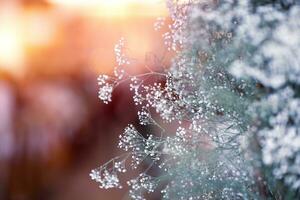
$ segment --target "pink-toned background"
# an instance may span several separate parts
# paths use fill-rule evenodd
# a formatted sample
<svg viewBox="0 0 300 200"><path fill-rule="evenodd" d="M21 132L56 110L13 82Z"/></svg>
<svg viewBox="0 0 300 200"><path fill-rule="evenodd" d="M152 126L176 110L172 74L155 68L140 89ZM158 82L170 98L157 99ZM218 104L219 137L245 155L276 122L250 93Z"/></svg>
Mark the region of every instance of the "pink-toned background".
<svg viewBox="0 0 300 200"><path fill-rule="evenodd" d="M125 37L130 58L135 58L129 70L134 73L144 72L144 63L153 64L152 58L163 55L164 49L162 43L161 32L154 31L153 24L156 18L167 15L163 2L152 0L6 0L0 0L0 200L64 200L125 199L126 190L118 190L104 191L99 189L96 183L90 180L88 174L91 169L100 165L118 153L116 148L118 135L126 125L136 121L135 108L131 101L131 94L125 84L114 93L112 105L103 105L97 98L97 88L96 77L102 73L111 73L114 66L114 45L121 37Z"/></svg>

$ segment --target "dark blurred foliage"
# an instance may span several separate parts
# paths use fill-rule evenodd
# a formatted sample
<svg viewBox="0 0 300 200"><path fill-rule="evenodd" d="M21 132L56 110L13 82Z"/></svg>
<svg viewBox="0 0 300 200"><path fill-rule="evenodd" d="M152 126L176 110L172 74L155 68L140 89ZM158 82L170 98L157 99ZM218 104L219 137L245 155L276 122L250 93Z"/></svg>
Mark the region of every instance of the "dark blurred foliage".
<svg viewBox="0 0 300 200"><path fill-rule="evenodd" d="M280 5L280 7L286 10L288 10L292 5L299 4L300 2L299 0L252 0L253 6L255 8L261 5L273 4L274 6L279 5Z"/></svg>
<svg viewBox="0 0 300 200"><path fill-rule="evenodd" d="M0 112L0 157L1 169L0 174L1 178L0 199L46 199L54 188L59 177L64 176L68 169L73 167L76 163L84 159L84 155L89 153L89 149L93 148L97 140L106 140L107 145L111 141L112 133L112 127L120 121L127 122L131 119L134 119L134 113L129 106L129 95L118 92L115 95L116 103L108 106L101 105L97 100L96 82L95 84L96 77L79 74L76 76L52 77L48 79L46 77L29 80L21 86L7 78L0 81L0 103L1 107ZM104 126L108 130L103 130ZM88 180L88 173L86 177Z"/></svg>

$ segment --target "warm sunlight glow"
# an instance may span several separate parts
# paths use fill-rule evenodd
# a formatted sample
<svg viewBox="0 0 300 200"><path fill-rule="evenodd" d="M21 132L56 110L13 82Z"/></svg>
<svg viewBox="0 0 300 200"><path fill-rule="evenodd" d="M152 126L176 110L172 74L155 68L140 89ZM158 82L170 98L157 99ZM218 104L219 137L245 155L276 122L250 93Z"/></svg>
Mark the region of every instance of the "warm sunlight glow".
<svg viewBox="0 0 300 200"><path fill-rule="evenodd" d="M89 12L88 14L95 14L99 16L114 16L147 15L151 16L164 15L166 12L165 6L163 0L47 0L54 5L56 5L83 10Z"/></svg>
<svg viewBox="0 0 300 200"><path fill-rule="evenodd" d="M4 69L15 74L21 73L21 68L23 67L24 59L23 43L22 36L20 20L16 13L10 7L6 7L2 9L1 8L0 23L0 69Z"/></svg>
<svg viewBox="0 0 300 200"><path fill-rule="evenodd" d="M14 75L22 75L26 69L27 59L29 54L35 50L37 51L43 47L47 46L52 43L55 33L53 22L52 24L50 20L47 20L47 15L43 14L44 13L37 10L24 10L19 7L12 4L13 5L3 5L0 9L0 72L4 71Z"/></svg>
<svg viewBox="0 0 300 200"><path fill-rule="evenodd" d="M20 38L19 38L16 30L14 27L4 26L0 28L0 65L6 67L14 67L20 64L22 60L22 51Z"/></svg>
<svg viewBox="0 0 300 200"><path fill-rule="evenodd" d="M81 5L79 6L97 5L114 6L124 5L125 4L132 3L134 0L100 0L50 0L51 2L56 3L67 5Z"/></svg>

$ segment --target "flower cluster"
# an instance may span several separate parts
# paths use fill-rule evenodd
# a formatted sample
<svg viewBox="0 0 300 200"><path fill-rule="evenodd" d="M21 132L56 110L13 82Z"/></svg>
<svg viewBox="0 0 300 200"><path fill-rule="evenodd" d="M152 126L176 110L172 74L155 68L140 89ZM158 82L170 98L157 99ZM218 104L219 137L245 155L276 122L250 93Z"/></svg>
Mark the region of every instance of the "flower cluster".
<svg viewBox="0 0 300 200"><path fill-rule="evenodd" d="M138 115L140 124L142 125L146 125L153 124L154 120L153 120L149 111L147 108L142 108L142 110L140 111L138 111Z"/></svg>
<svg viewBox="0 0 300 200"><path fill-rule="evenodd" d="M128 185L132 188L129 192L129 194L132 199L139 200L146 200L143 195L144 192L150 193L154 192L154 191L158 185L158 181L153 177L144 173L142 173L136 178L129 181L128 180Z"/></svg>
<svg viewBox="0 0 300 200"><path fill-rule="evenodd" d="M190 6L187 5L190 3L180 2L180 0L167 0L166 3L169 10L171 19L172 19L172 23L167 27L169 27L169 31L163 34L164 41L166 46L169 51L178 51L183 48L183 46L185 42L185 38L186 28L188 21L188 14Z"/></svg>
<svg viewBox="0 0 300 200"><path fill-rule="evenodd" d="M155 23L154 24L154 30L158 31L159 30L164 26L165 22L165 18L163 17L158 17Z"/></svg>
<svg viewBox="0 0 300 200"><path fill-rule="evenodd" d="M126 172L125 163L126 160L122 158L118 157L111 160L102 166L96 169L93 169L90 174L91 179L99 183L99 187L102 188L106 189L113 188L122 188L122 186L118 177L118 173L124 173Z"/></svg>
<svg viewBox="0 0 300 200"><path fill-rule="evenodd" d="M125 76L126 75L125 71L125 67L130 64L130 62L126 55L124 51L125 41L122 37L117 44L115 46L115 56L117 65L114 70L114 75L116 76L112 77L107 75L100 75L97 79L99 87L98 96L100 100L107 104L112 101L112 95L114 88L118 85L120 80L122 80Z"/></svg>
<svg viewBox="0 0 300 200"><path fill-rule="evenodd" d="M257 99L250 99L249 114L253 120L251 125L251 129L256 135L261 146L262 160L265 165L270 166L272 170L272 174L276 179L281 180L290 188L296 191L300 189L300 170L299 163L300 155L299 112L300 114L299 105L300 99L298 95L300 90L300 60L298 55L300 55L300 23L298 19L300 15L300 9L299 5L292 6L292 1L275 1L274 5L267 4L257 7L255 12L251 12L251 3L247 1L228 13L227 18L238 18L238 25L235 26L235 31L234 48L245 46L248 48L242 48L241 53L242 58L236 59L231 62L228 68L233 75L239 78L246 78L255 82L260 85L260 89L256 89L256 93ZM243 10L238 14L237 10Z"/></svg>
<svg viewBox="0 0 300 200"><path fill-rule="evenodd" d="M104 75L98 77L100 99L106 103L111 101L111 94L114 88L125 81L129 81L134 103L142 109L138 112L140 124L154 130L154 134L140 133L133 125L129 125L120 137L119 145L127 154L111 161L90 174L104 188L121 187L117 174L126 171L125 161L131 158L131 168L136 169L142 164L148 167L137 176L129 181L131 199L145 199L145 193L154 191L159 186L163 187L161 194L164 199L261 199L273 198L282 199L287 195L299 198L300 180L300 129L300 59L300 23L298 19L300 15L300 9L297 1L276 0L272 1L244 0L197 1L167 0L171 21L168 32L163 34L167 49L176 53L169 69L153 70L145 66L147 72L135 75L126 74L125 66L130 64L124 52L124 39L120 40L115 49L117 65L114 78ZM163 169L156 178L150 176L147 172L156 166ZM274 184L278 180L284 182L290 193L286 194ZM155 23L155 30L164 25L162 18ZM266 173L270 166L272 177ZM246 146L244 140L249 140ZM252 147L256 147L253 153Z"/></svg>
<svg viewBox="0 0 300 200"><path fill-rule="evenodd" d="M124 150L125 151L130 151L130 153L132 160L132 167L135 168L145 160L148 158L150 158L155 161L160 160L161 153L159 151L160 146L163 144L160 138L155 137L151 135L150 134L148 138L146 138L137 131L133 126L134 125L128 125L130 126L126 127L124 132L120 137L119 143L118 147Z"/></svg>

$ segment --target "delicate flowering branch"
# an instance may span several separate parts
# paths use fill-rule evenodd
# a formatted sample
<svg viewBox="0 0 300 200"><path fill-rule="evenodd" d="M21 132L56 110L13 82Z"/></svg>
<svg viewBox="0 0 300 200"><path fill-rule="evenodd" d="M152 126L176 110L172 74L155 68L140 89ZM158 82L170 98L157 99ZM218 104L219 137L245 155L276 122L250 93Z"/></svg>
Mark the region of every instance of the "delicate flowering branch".
<svg viewBox="0 0 300 200"><path fill-rule="evenodd" d="M125 71L130 62L124 50L124 39L120 40L115 49L117 67L114 71L114 76L100 75L98 79L99 88L99 97L105 104L111 101L113 90L124 82L130 82L130 89L133 93L133 101L140 109L138 116L141 125L155 127L156 134L142 134L132 125L128 125L120 136L118 147L127 152L126 156L116 157L91 173L91 178L100 183L100 187L106 188L121 187L118 174L126 171L126 161L130 159L130 168L136 169L143 163L148 166L139 175L126 183L131 187L129 194L132 199L145 199L144 193L153 192L160 187L164 188L160 191L163 199L266 199L270 194L272 198L284 198L273 192L275 180L280 179L294 191L299 191L300 186L299 175L299 108L299 62L300 37L298 33L300 26L297 19L300 15L299 7L283 0L260 3L255 0L236 1L232 0L208 1L190 0L192 1L166 0L172 22L168 25L169 31L162 35L167 49L176 53L169 68L164 68L160 71L145 65L146 73L131 75ZM272 166L273 177L263 178L264 166ZM250 149L252 140L257 140L261 153L253 153ZM166 25L165 19L159 18L153 27L157 30ZM158 176L151 176L148 172L156 166L162 170ZM164 124L158 123L155 112ZM265 187L268 178L273 182ZM292 37L283 38L281 34L287 34ZM176 131L165 127L176 126ZM161 78L154 82L154 76ZM149 78L153 81L150 85Z"/></svg>

